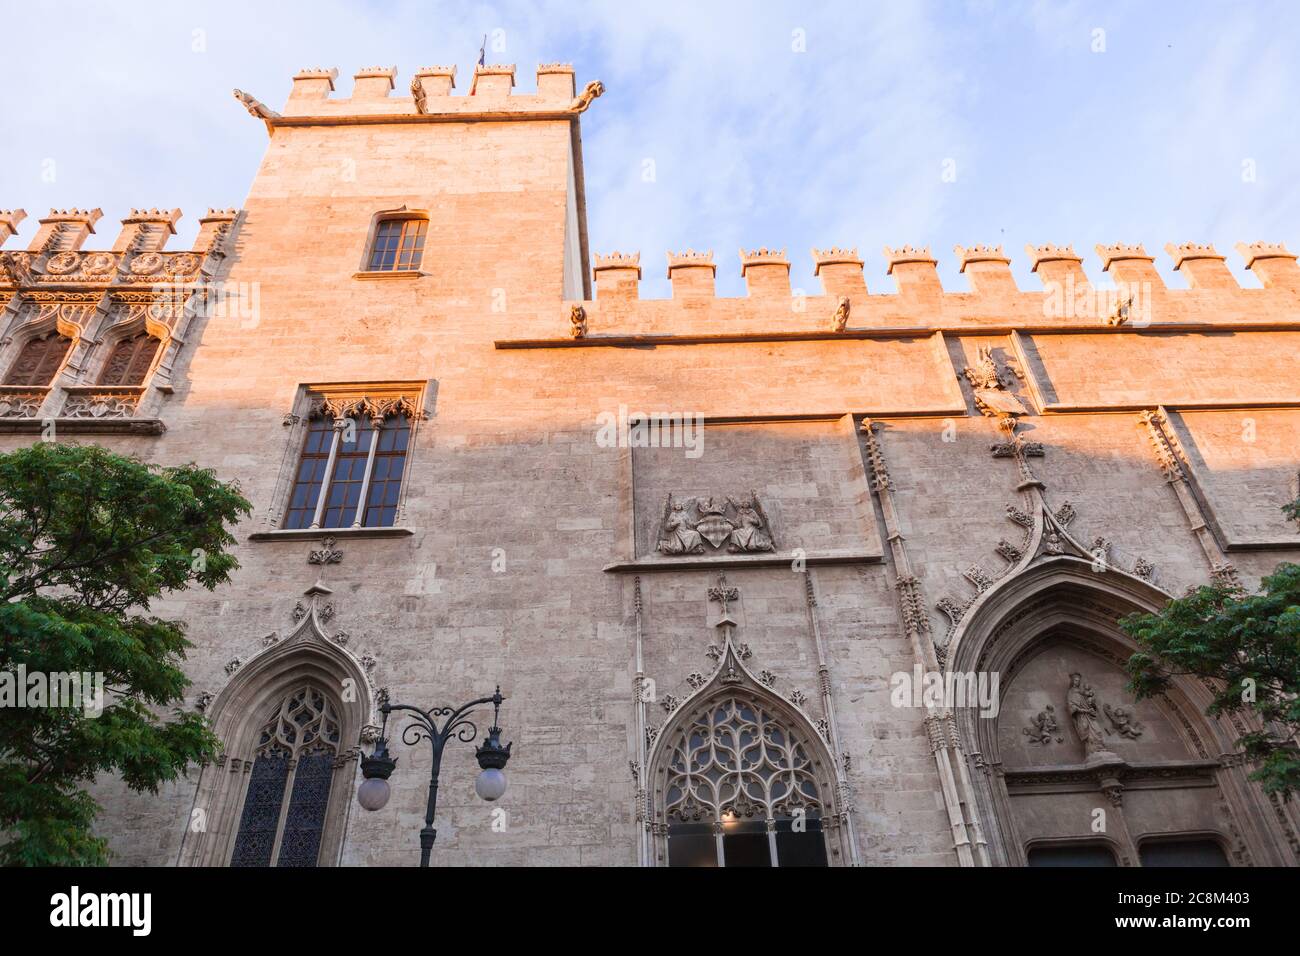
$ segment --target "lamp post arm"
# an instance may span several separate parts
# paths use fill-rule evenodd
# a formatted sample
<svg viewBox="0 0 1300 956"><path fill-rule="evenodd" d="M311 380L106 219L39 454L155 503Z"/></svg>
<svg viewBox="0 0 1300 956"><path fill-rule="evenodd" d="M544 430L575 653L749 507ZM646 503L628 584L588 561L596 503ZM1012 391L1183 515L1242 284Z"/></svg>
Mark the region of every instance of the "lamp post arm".
<svg viewBox="0 0 1300 956"><path fill-rule="evenodd" d="M427 711L414 705L386 704L382 709L386 716L393 711L405 711L411 713L414 722L403 729L402 740L411 747L422 737L430 741L432 761L424 827L420 830L421 866L427 868L436 836L434 825L441 761L444 747L453 734L463 742L472 742L477 735L477 728L467 715L474 708L491 702L497 709L503 699L498 690L495 695L474 700L453 710L450 706L437 707ZM440 727L437 720L446 717Z"/></svg>

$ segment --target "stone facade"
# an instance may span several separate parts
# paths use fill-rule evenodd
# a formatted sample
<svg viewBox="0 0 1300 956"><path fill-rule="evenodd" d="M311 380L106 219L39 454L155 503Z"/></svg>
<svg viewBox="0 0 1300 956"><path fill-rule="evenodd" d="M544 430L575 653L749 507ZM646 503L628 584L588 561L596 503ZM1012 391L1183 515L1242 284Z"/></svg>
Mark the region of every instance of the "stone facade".
<svg viewBox="0 0 1300 956"><path fill-rule="evenodd" d="M38 439L93 441L161 463L198 462L239 483L257 511L237 532L240 569L220 591L177 593L151 610L189 624L191 705L207 711L228 749L222 760L153 797L101 780L102 830L122 864L225 864L232 859L263 725L298 687L320 688L333 749L318 861L353 865L413 863L424 809L429 752L394 739L393 800L376 814L357 807L357 755L374 744L381 701L455 705L501 686L510 789L497 806L475 798L473 747L453 742L443 764L435 864L663 865L682 821L820 818L830 865L1020 865L1040 850L1101 844L1121 865L1137 865L1151 842L1176 837L1212 842L1232 864L1296 864L1300 820L1248 782L1231 744L1243 727L1204 718L1207 688L1185 681L1166 699L1133 705L1119 668L1128 650L1114 620L1217 577L1253 586L1281 560L1300 560L1300 534L1279 509L1298 492L1300 268L1283 246L1239 246L1262 288L1240 288L1213 247L1168 246L1189 289L1166 289L1142 247L1099 248L1116 290L1093 288L1070 247L1030 247L1043 290L1018 290L1002 248L957 248L970 291L943 290L929 249L885 249L896 290L868 292L856 249L813 250L823 294L792 295L784 250L741 250L747 297L715 298L712 253L669 252L670 300L639 299L640 255L588 253L579 120L603 87L577 89L569 66L539 67L536 94L513 95L514 67L479 67L465 96L455 94L455 68L427 67L397 96L394 69L361 70L350 99L333 96L337 70L303 70L282 113L235 91L271 138L243 209L209 212L193 251L163 250L179 211L135 210L109 252L90 252L98 210L51 211L25 251L0 252L1 368L10 368L31 339L54 331L72 342L50 386L3 385L0 430L5 448ZM412 430L399 504L384 527L284 527L301 448L318 416L383 415L399 405ZM757 771L745 793L683 794L675 753L730 700L769 745L779 736L797 793ZM997 717L968 701L899 701L899 678L919 671L999 677ZM144 329L161 344L143 384L97 387L113 344ZM408 269L371 269L377 232L393 216L425 222L422 257ZM0 240L16 233L22 210L0 213Z"/></svg>

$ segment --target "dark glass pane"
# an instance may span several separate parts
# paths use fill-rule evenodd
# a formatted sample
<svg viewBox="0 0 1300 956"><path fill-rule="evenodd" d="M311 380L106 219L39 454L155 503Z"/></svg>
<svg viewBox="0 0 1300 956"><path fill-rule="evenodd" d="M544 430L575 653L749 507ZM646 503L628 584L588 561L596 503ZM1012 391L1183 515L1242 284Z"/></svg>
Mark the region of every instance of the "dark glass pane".
<svg viewBox="0 0 1300 956"><path fill-rule="evenodd" d="M289 762L281 755L259 755L254 763L230 865L234 867L269 866L282 806Z"/></svg>
<svg viewBox="0 0 1300 956"><path fill-rule="evenodd" d="M1155 841L1142 844L1139 850L1141 865L1145 867L1226 867L1230 865L1220 845L1212 840L1172 840L1168 841Z"/></svg>
<svg viewBox="0 0 1300 956"><path fill-rule="evenodd" d="M374 437L373 425L370 418L356 419L351 441L342 440L349 434L347 429L341 434L339 447L329 485L329 494L321 524L325 528L347 527L353 524L371 444Z"/></svg>
<svg viewBox="0 0 1300 956"><path fill-rule="evenodd" d="M724 865L729 868L736 867L772 867L770 846L765 821L724 824L723 847Z"/></svg>
<svg viewBox="0 0 1300 956"><path fill-rule="evenodd" d="M312 421L306 437L294 487L290 495L290 506L286 513L284 528L308 528L312 523L320 493L333 435L333 419L321 418Z"/></svg>
<svg viewBox="0 0 1300 956"><path fill-rule="evenodd" d="M368 527L391 526L395 518L396 507L400 494L409 427L406 417L398 415L386 420L380 432L367 499L363 525Z"/></svg>
<svg viewBox="0 0 1300 956"><path fill-rule="evenodd" d="M776 836L778 867L824 867L829 865L826 850L826 846L820 819L805 819L803 832L795 832L792 820L777 820L776 825Z"/></svg>
<svg viewBox="0 0 1300 956"><path fill-rule="evenodd" d="M418 268L427 221L420 219L395 219L381 222L377 229L370 259L369 269L384 271L396 269L405 270Z"/></svg>
<svg viewBox="0 0 1300 956"><path fill-rule="evenodd" d="M675 824L668 828L668 862L670 867L718 867L716 840L710 824Z"/></svg>
<svg viewBox="0 0 1300 956"><path fill-rule="evenodd" d="M282 867L309 867L317 865L321 840L333 775L334 754L322 753L302 757L297 766L277 864Z"/></svg>
<svg viewBox="0 0 1300 956"><path fill-rule="evenodd" d="M1032 867L1113 867L1117 865L1114 856L1106 846L1098 844L1082 844L1070 846L1032 848L1028 854L1028 865Z"/></svg>

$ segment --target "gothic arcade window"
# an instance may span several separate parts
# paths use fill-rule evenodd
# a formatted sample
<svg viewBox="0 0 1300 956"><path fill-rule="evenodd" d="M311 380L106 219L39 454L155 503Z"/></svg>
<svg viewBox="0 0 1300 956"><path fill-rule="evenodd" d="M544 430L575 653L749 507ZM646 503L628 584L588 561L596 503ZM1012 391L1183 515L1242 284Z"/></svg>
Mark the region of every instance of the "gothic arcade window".
<svg viewBox="0 0 1300 956"><path fill-rule="evenodd" d="M340 723L331 700L314 686L306 685L284 699L260 732L230 865L234 867L279 866L316 867L340 742Z"/></svg>
<svg viewBox="0 0 1300 956"><path fill-rule="evenodd" d="M735 694L715 699L682 727L666 755L668 769L664 793L669 867L719 867L828 866L828 859L822 827L822 807L807 744L796 738L780 720L756 701Z"/></svg>
<svg viewBox="0 0 1300 956"><path fill-rule="evenodd" d="M1035 847L1030 849L1027 855L1028 867L1116 867L1117 863L1114 854L1104 843L1080 843L1067 845Z"/></svg>
<svg viewBox="0 0 1300 956"><path fill-rule="evenodd" d="M152 364L158 348L159 340L147 332L142 331L119 341L113 348L109 355L97 384L109 386L134 386L142 384Z"/></svg>
<svg viewBox="0 0 1300 956"><path fill-rule="evenodd" d="M371 271L408 271L420 268L428 221L422 217L384 218L377 225L367 267Z"/></svg>
<svg viewBox="0 0 1300 956"><path fill-rule="evenodd" d="M284 521L285 529L322 528L391 527L395 521L409 443L411 406L403 401L376 403L364 398L341 404L329 402L320 403L311 413Z"/></svg>
<svg viewBox="0 0 1300 956"><path fill-rule="evenodd" d="M62 364L71 344L71 340L52 329L44 335L31 339L25 344L5 377L4 385L48 386Z"/></svg>

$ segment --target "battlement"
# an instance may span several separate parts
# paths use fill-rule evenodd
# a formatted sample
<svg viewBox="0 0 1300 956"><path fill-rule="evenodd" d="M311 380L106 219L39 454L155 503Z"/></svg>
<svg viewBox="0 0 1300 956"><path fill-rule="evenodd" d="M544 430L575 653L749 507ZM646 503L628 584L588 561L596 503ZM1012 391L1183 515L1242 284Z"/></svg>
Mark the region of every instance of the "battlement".
<svg viewBox="0 0 1300 956"><path fill-rule="evenodd" d="M1041 290L1020 290L1011 273L1011 259L1000 245L954 246L960 272L968 278L969 290L944 290L937 271L938 261L927 246L884 247L884 261L897 286L893 293L868 294L858 249L831 246L811 249L814 272L821 282L822 297L791 291L787 252L766 247L739 250L740 270L748 293L738 298L716 297L717 263L711 250L667 252L667 273L672 285L672 300L645 300L636 312L617 307L606 326L601 303L633 303L640 299L640 253L594 254L595 297L589 304L592 314L590 343L604 334L642 334L652 330L695 335L761 331L788 334L809 331L959 326L1095 328L1189 323L1203 325L1264 323L1283 324L1300 323L1300 265L1283 244L1257 243L1237 245L1246 267L1259 276L1264 289L1242 289L1213 245L1190 243L1165 245L1175 269L1187 275L1189 289L1168 289L1155 269L1155 258L1140 244L1109 244L1096 246L1104 270L1116 277L1115 288L1095 288L1083 271L1082 260L1071 245L1027 246L1032 270L1043 281ZM720 307L706 319L697 309L700 302L713 297ZM688 312L674 312L674 299L694 303Z"/></svg>
<svg viewBox="0 0 1300 956"><path fill-rule="evenodd" d="M516 70L515 64L482 64L474 67L466 96L455 96L457 69L455 65L421 67L413 73L405 92L396 94L399 73L396 67L364 67L355 73L350 97L335 96L339 69L318 67L301 70L293 76L293 87L282 112L276 112L250 94L236 90L235 95L254 116L264 121L270 129L281 126L327 123L331 121L408 121L419 117L457 119L490 118L504 113L545 116L582 113L605 89L599 82L590 82L580 92L576 89L573 65L566 63L543 63L536 69L536 89L534 93L515 94Z"/></svg>
<svg viewBox="0 0 1300 956"><path fill-rule="evenodd" d="M175 223L183 216L180 209L137 208L122 220L117 238L109 250L86 250L84 246L103 210L53 209L41 220L25 251L0 251L0 285L23 287L73 284L94 286L195 281L204 262L226 256L225 242L239 214L239 209L208 209L192 248L187 250L166 251L167 241L176 234ZM25 209L0 210L0 244L18 232L18 225L26 219Z"/></svg>

